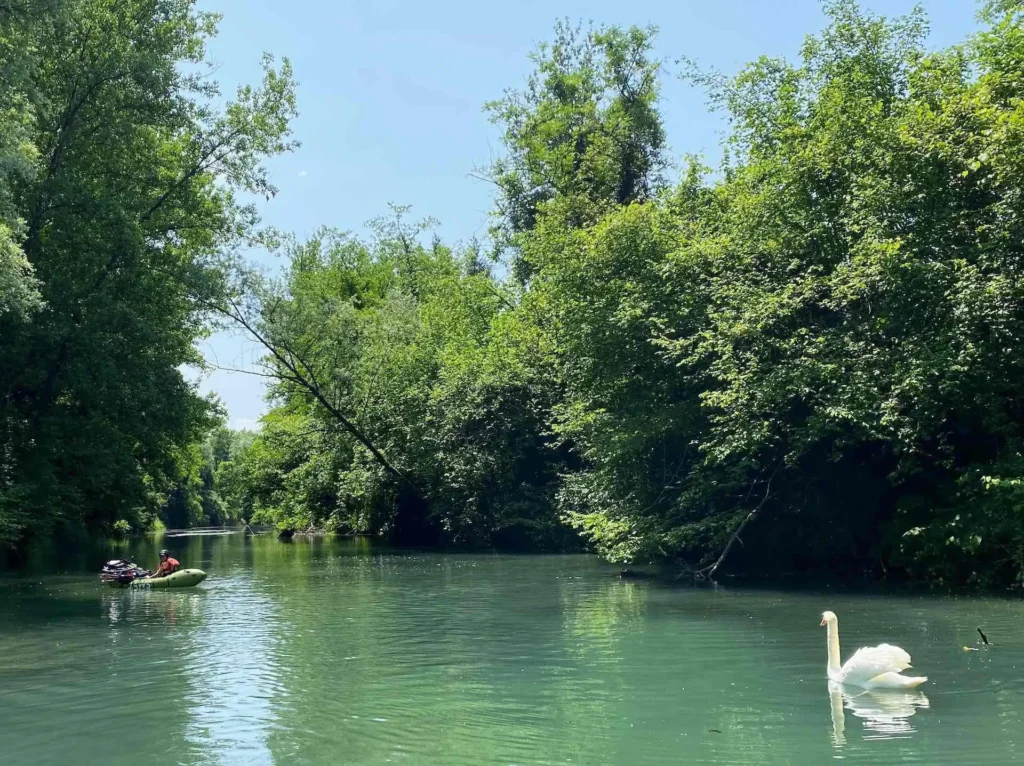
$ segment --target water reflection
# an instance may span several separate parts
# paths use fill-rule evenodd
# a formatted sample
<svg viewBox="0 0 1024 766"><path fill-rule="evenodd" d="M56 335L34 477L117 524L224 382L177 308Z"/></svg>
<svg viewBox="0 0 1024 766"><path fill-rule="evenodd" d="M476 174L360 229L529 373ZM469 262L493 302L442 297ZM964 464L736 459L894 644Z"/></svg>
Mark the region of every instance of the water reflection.
<svg viewBox="0 0 1024 766"><path fill-rule="evenodd" d="M823 720L821 633L807 622L823 608L821 594L674 587L617 579L615 570L585 556L494 556L362 550L345 541L300 540L285 546L272 537L217 535L133 541L130 550L100 551L78 571L0 579L0 765L66 763L70 749L79 766L267 764L404 763L426 766L495 766L566 763L618 766L820 764L832 757L867 766L901 763L943 766L1024 763L1024 602L1001 599L949 599L829 594L828 605L850 616L849 643L874 641L879 625L905 640L934 681L926 690L937 708L913 717L930 703L924 695L829 688L832 725ZM198 588L131 592L102 588L94 573L100 562L129 555L149 564L161 546L212 576ZM980 623L997 644L987 652L963 653Z"/></svg>
<svg viewBox="0 0 1024 766"><path fill-rule="evenodd" d="M907 738L916 731L909 720L920 709L930 708L928 699L922 691L868 690L846 686L833 682L828 683L833 728L832 739L835 746L840 747L846 744L844 708L850 710L854 716L863 720L865 729L864 740Z"/></svg>
<svg viewBox="0 0 1024 766"><path fill-rule="evenodd" d="M101 610L109 625L111 638L116 639L122 630L126 631L134 625L159 625L162 630L173 630L182 616L187 620L193 619L200 604L198 591L191 591L155 594L148 590L124 589L110 589L101 595Z"/></svg>
<svg viewBox="0 0 1024 766"><path fill-rule="evenodd" d="M198 763L222 763L271 764L275 761L266 742L276 722L272 703L281 692L279 667L272 659L272 647L286 624L255 578L235 575L224 567L222 578L205 592L198 619L181 649L187 658L186 673L188 692L184 695L189 708L190 720L186 736L194 752L203 754Z"/></svg>

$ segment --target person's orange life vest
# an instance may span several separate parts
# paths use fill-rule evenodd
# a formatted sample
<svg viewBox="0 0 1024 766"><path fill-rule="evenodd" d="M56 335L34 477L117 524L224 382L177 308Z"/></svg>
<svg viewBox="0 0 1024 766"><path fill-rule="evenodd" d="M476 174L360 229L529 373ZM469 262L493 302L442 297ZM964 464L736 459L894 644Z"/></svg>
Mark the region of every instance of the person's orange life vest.
<svg viewBox="0 0 1024 766"><path fill-rule="evenodd" d="M180 563L176 559L169 557L165 560L160 562L157 572L160 573L171 573L175 571L180 567Z"/></svg>

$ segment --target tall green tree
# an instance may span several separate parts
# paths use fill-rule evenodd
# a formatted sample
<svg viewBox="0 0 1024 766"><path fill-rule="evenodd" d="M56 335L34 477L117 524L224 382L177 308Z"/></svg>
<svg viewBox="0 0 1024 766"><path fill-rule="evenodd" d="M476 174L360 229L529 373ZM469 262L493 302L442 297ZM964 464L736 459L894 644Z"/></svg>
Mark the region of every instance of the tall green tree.
<svg viewBox="0 0 1024 766"><path fill-rule="evenodd" d="M423 244L424 225L407 223L404 209L396 208L393 215L374 222L375 235L369 244L327 230L309 241L288 243L289 269L280 284L250 277L247 293L227 309L267 347L266 372L277 381L271 395L276 405L250 449L225 480L247 482L254 520L300 529L312 526L386 535L394 539L433 543L561 545L566 537L553 513L557 461L549 450L543 414L529 379L506 353L510 329L502 321L512 307L511 293L483 267L474 248L458 253L438 241Z"/></svg>
<svg viewBox="0 0 1024 766"><path fill-rule="evenodd" d="M65 0L51 13L10 16L0 23L16 31L30 56L17 70L27 94L17 118L29 168L10 177L10 203L22 224L16 233L46 308L2 335L0 363L0 542L12 543L62 524L82 524L101 531L120 518L139 526L156 510L178 471L174 455L200 440L212 421L213 409L178 372L182 364L199 362L193 343L205 330L207 305L223 290L223 254L247 240L257 220L252 208L238 202L238 193L273 194L262 160L290 148L288 124L296 109L290 65L265 58L262 84L240 88L232 100L223 100L205 68L205 43L215 31L217 16L196 11L193 0Z"/></svg>
<svg viewBox="0 0 1024 766"><path fill-rule="evenodd" d="M557 28L554 44L540 49L528 86L487 107L505 132L507 154L488 174L497 186L495 241L512 273L503 281L481 262L479 247L450 248L395 210L366 242L325 231L306 242L286 240L287 270L279 281L246 272L220 307L265 343L273 406L259 435L217 470L242 516L296 528L324 526L429 542L544 544L564 540L563 521L613 561L672 559L704 577L728 567L753 571L897 572L959 582L1024 582L1024 391L1021 188L1024 16L1020 2L1001 0L982 4L983 30L948 50L928 51L922 13L889 20L865 12L852 0L825 2L828 26L805 42L797 61L761 58L731 78L687 69L729 118L726 161L713 171L692 161L669 188L657 100L659 71L647 30Z"/></svg>
<svg viewBox="0 0 1024 766"><path fill-rule="evenodd" d="M10 322L23 319L39 306L38 287L32 275L32 268L23 251L24 222L13 199L13 185L20 180L31 178L36 169L37 151L31 140L31 72L38 56L32 29L41 14L52 12L45 3L22 3L13 1L0 4L0 321Z"/></svg>
<svg viewBox="0 0 1024 766"><path fill-rule="evenodd" d="M223 526L246 520L252 516L244 513L244 501L236 494L237 488L232 480L237 472L233 464L252 442L254 435L247 431L235 431L223 425L217 425L209 431L203 443L191 443L177 458L177 473L175 483L158 513L161 522L168 528L178 529L199 526Z"/></svg>
<svg viewBox="0 0 1024 766"><path fill-rule="evenodd" d="M588 458L589 467L567 484L570 517L610 556L678 553L693 566L715 571L741 531L754 524L757 543L742 549L748 566L832 569L899 567L961 581L979 577L1005 581L1020 575L1024 540L1018 495L1020 363L1015 341L1023 331L1017 247L1020 222L1016 134L1022 13L1016 3L987 4L983 15L991 27L962 46L933 54L924 50L925 21L919 13L891 21L865 14L853 1L826 3L831 25L819 36L807 39L799 64L763 58L732 79L699 76L731 117L730 158L716 181L701 181L698 168L677 192L643 209L623 210L590 227L545 226L526 255L540 266L535 285L550 304L566 354L569 386L560 424ZM621 371L623 362L636 365L615 380L628 395L616 397L598 371ZM667 471L650 480L661 446Z"/></svg>
<svg viewBox="0 0 1024 766"><path fill-rule="evenodd" d="M536 67L522 90L507 90L504 97L485 106L493 121L503 128L507 154L489 167L488 176L497 187L496 218L492 233L499 250L519 247L522 233L534 230L539 215L555 211L576 226L594 222L612 207L650 199L663 183L665 135L657 104L660 63L651 58L654 29L585 28L561 22L556 25L554 41L541 46L531 57ZM515 256L512 262L515 274L524 281L529 277L529 263Z"/></svg>

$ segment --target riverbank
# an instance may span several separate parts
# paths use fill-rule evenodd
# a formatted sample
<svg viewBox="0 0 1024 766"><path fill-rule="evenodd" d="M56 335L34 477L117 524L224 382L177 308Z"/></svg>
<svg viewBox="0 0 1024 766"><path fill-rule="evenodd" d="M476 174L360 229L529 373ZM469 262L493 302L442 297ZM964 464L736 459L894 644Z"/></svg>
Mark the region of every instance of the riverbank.
<svg viewBox="0 0 1024 766"><path fill-rule="evenodd" d="M249 538L273 545L294 546L309 550L329 550L335 548L366 555L452 556L538 558L585 554L578 551L563 552L513 551L462 547L398 546L368 535L349 535L323 530L306 530L282 541L275 527L273 526L214 527L168 530L118 539L65 538L58 542L37 545L14 561L6 561L0 551L0 576L25 577L52 574L94 574L105 561L135 554L137 563L155 565L158 551L165 547L174 552L212 545L214 541L224 538ZM1020 587L999 588L941 583L904 577L878 577L875 569L842 576L826 572L781 572L768 574L721 572L714 581L694 577L693 573L669 561L624 565L600 562L606 577L629 582L656 584L661 587L735 588L758 591L806 592L810 590L840 594L895 595L999 596L1019 599L1024 593Z"/></svg>

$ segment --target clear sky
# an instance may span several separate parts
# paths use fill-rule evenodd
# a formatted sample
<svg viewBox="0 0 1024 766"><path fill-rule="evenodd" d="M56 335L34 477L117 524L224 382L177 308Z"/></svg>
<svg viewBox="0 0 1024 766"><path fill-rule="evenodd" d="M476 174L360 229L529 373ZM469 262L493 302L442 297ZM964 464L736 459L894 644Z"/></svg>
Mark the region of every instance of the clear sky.
<svg viewBox="0 0 1024 766"><path fill-rule="evenodd" d="M825 21L818 0L651 0L641 3L618 0L520 0L513 2L394 0L201 0L202 8L223 13L219 36L209 48L226 94L238 83L258 81L261 52L290 57L296 73L300 113L293 130L302 147L269 163L279 195L260 207L266 223L304 236L323 224L358 232L369 219L386 212L388 202L413 205L413 214L440 220L439 234L449 241L485 236L492 189L469 175L500 151L499 134L482 110L483 102L500 97L505 88L520 86L531 69L528 55L540 41L549 40L556 19L659 27L655 54L672 62L682 54L729 74L761 54L794 58L804 37L821 29ZM705 108L703 94L674 78L665 77L661 106L673 156L700 153L715 161L724 123ZM217 371L203 378L202 389L218 393L234 427L252 427L265 409L262 380L245 374ZM920 0L931 21L931 44L939 48L962 40L976 25L973 0ZM257 352L253 345L230 333L219 333L201 345L208 359L224 367L248 367ZM863 0L867 8L890 17L909 11L914 0Z"/></svg>

